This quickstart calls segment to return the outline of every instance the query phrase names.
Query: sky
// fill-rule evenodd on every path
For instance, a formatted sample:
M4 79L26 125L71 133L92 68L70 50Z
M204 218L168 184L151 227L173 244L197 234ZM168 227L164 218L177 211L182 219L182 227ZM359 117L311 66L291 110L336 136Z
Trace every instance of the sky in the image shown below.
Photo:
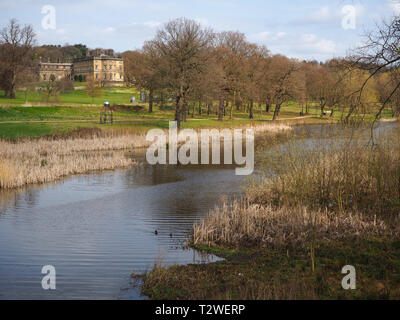
M293 58L323 61L335 57L344 56L353 48L361 43L363 34L385 19L389 19L400 12L400 0L263 0L105 0L0 0L0 27L5 26L11 18L16 18L21 24L32 24L37 34L38 44L54 44L58 45L82 43L91 48L111 48L118 52L141 48L144 41L152 39L157 31L165 23L176 18L184 17L196 20L204 26L217 31L239 31L244 33L249 41L266 46L274 54L283 54Z

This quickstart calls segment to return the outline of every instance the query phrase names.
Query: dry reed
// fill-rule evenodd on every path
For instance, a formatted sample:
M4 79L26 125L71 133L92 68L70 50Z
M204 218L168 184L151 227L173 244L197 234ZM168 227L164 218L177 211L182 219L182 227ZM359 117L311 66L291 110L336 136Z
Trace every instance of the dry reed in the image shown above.
M379 137L379 145L374 147L367 146L364 139L360 136L349 141L335 139L310 148L309 141L302 142L297 140L287 143L285 147L278 147L275 154L269 154L277 159L276 163L266 161L269 171L263 179L253 181L247 189L245 199L231 203L226 202L214 210L204 219L194 225L193 244L200 245L255 243L278 246L292 244L303 244L314 239L323 240L338 240L351 237L391 236L398 237L400 233L399 224L400 184L400 133L396 128Z
M368 140L363 140L361 136L348 141L337 139L325 141L310 148L309 141L291 141L267 158L264 165L273 174L265 175L261 182L257 181L248 187L246 195L251 203L264 205L307 206L313 208L326 208L337 211L349 210L367 212L384 215L399 213L400 197L400 131L390 130L387 134L378 138L379 145L373 147L367 144Z
M295 208L283 207L277 208L270 206L254 205L244 200L234 202L230 204L226 203L210 212L208 216L195 225L192 240L194 245L201 245L212 246L216 244L228 244L232 245L245 244L271 245L276 246L304 244L313 237L323 240L338 240L354 236L358 237L388 235L398 235L398 230L391 229L384 221L371 216L359 213L343 212L333 213L326 210L315 211L302 207Z
M91 171L106 170L126 167L132 164L132 160L125 157L122 150L146 147L151 143L146 141L146 135L142 133L133 134L119 129L107 132L97 129L79 129L68 134L52 135L37 139L21 139L17 141L0 140L0 189L6 189L19 187L29 184L51 182L72 174L86 173ZM254 127L257 133L268 133L272 135L291 130L291 126L268 124Z
M20 187L28 184L43 183L54 181L69 175L101 170L107 170L126 167L131 165L135 162L126 157L123 150L147 146L144 135L126 135L117 137L86 138L51 140L46 139L21 141L16 143L5 141L0 141L0 188L4 189Z

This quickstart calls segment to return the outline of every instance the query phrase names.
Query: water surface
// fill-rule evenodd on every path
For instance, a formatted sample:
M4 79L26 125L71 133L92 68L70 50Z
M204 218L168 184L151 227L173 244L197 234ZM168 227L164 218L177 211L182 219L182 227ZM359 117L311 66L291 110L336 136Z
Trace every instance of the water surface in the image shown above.
M183 250L182 246L193 224L219 203L221 197L233 197L241 195L246 178L236 176L234 167L192 166L153 166L144 165L130 169L104 173L75 176L57 183L30 187L22 191L2 192L0 211L0 299L142 299L138 289L132 288L130 274L132 270L139 273L151 268L155 260L162 258L168 264L183 264L215 261L216 257L205 255L192 250ZM41 286L42 275L41 270L44 265L54 265L57 273L57 289L53 291L44 291ZM296 128L297 132L305 130L308 144L320 141L327 127L319 126L303 126ZM260 149L257 156L268 157L268 150Z

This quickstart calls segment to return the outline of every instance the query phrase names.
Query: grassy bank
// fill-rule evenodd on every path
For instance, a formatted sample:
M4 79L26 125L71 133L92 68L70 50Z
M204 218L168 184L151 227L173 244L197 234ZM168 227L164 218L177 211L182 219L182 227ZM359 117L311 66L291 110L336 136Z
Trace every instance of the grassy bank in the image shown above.
M211 248L200 246L196 248L225 257L225 261L207 265L174 266L170 268L157 267L145 277L144 285L141 292L153 299L183 300L187 299L194 300L214 299L231 300L241 299L246 300L343 299L400 299L400 282L399 271L400 241L373 239L360 241L357 237L346 241L333 243L325 242L320 244L315 250L315 268L313 272L311 265L310 252L307 248L277 248L237 247L215 246ZM342 267L349 264L357 269L357 290L346 291L342 289L341 283L344 276L341 272Z
M65 133L52 134L34 138L6 139L0 140L0 189L8 189L20 187L30 184L45 183L57 180L69 175L127 167L135 163L125 155L126 151L138 148L143 148L151 145L146 140L146 131L137 130L130 130L120 127L114 127L107 130L102 130L98 128L84 128ZM253 126L256 134L272 137L285 137L291 134L292 128L284 124L271 124L266 123ZM242 124L238 128L248 126Z
M126 167L134 164L133 160L125 156L125 150L140 147L147 146L144 135L109 135L99 131L86 129L64 136L50 136L39 139L26 139L19 141L0 141L0 189L6 189L20 187L29 184L44 183L54 181L69 175L102 170L107 170Z
M176 266L169 268L157 267L144 276L143 293L154 299L400 299L400 231L399 227L400 179L400 133L398 128L377 137L378 146L368 146L368 137L350 129L351 135L335 136L311 147L309 139L295 140L269 151L263 164L265 173L263 178L252 182L247 188L245 198L239 201L223 204L194 226L193 233L190 243L193 247L220 255L227 260L209 265ZM357 274L357 289L348 291L342 289L342 268L347 265L355 266Z
M119 88L105 87L103 97L97 97L93 100L87 94L86 90L82 89L61 93L57 99L48 102L44 101L40 94L36 92L17 91L16 99L5 99L0 90L0 138L6 138L15 139L23 137L34 137L46 135L67 133L82 128L100 128L105 131L117 128L136 133L139 131L144 132L150 128L168 128L168 121L175 119L173 103L168 103L164 105L154 105L152 113L148 112L148 104L137 103L133 104L129 103L132 95L139 101L139 91L134 88ZM250 121L248 112L235 110L232 119L228 110L223 122L217 121L216 109L209 116L204 105L201 114L197 104L194 109L190 104L186 122L182 123L182 128L229 128L271 122L273 112L265 113L265 106L255 106L254 119ZM298 119L302 108L295 102L289 102L283 107L279 118L295 122L322 122L337 121L329 117L321 120L318 107L310 108L310 113L306 118ZM113 105L120 106L114 108L114 125L99 125L99 117L103 104L107 100Z

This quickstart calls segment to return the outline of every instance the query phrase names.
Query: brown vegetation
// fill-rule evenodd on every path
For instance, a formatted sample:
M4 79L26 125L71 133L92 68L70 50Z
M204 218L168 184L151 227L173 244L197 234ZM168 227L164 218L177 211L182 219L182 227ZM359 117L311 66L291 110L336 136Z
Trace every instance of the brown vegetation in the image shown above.
M147 146L144 135L122 135L113 137L71 138L55 140L46 139L32 140L26 140L18 142L0 141L0 189L14 188L23 186L27 184L50 182L72 174L86 173L91 171L115 169L129 166L135 163L133 160L126 157L124 150Z
M250 203L246 201L237 201L231 204L225 204L221 207L216 209L199 223L194 226L193 241L194 245L212 246L217 244L277 246L295 245L307 243L314 237L320 240L339 240L355 236L363 237L378 236L391 236L397 233L389 228L384 221L376 217L357 213L344 212L334 213L327 210L311 210L301 206L296 208L265 206Z
M320 240L338 240L354 236L367 238L373 236L399 236L400 176L400 133L398 127L379 137L379 143L376 147L366 146L366 140L359 136L357 140L344 141L339 138L330 142L326 141L324 145L316 145L305 153L305 144L296 140L287 143L279 149L279 153L271 153L279 160L275 162L269 161L264 164L268 172L264 178L250 183L244 200L227 203L211 212L210 215L194 226L193 243L199 245L229 244L236 245L246 242L273 245L304 244L314 237Z
M273 170L276 174L272 176L267 176L260 182L253 183L247 191L247 197L251 203L266 205L306 206L314 209L325 208L335 212L346 211L360 211L380 215L386 215L397 214L399 210L400 192L400 132L398 128L390 130L383 136L377 136L379 143L374 146L368 145L368 138L359 136L354 133L353 139L342 139L338 137L333 140L327 140L315 146L307 152L303 152L307 147L306 143L290 141L284 147L285 158L273 153L272 157L279 157L280 161L265 163L269 170Z

